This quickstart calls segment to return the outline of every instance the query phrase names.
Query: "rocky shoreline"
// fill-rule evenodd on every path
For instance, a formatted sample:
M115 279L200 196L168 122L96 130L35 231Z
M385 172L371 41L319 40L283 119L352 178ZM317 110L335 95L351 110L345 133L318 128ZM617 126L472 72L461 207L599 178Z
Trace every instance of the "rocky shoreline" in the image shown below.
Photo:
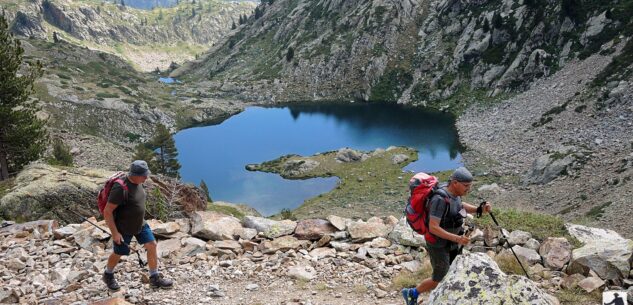
M331 215L327 219L285 220L281 222L249 215L241 221L233 217L213 212L197 211L184 218L165 223L153 220L148 221L159 241L158 246L162 273L175 279L177 284L173 290L157 291L148 288L146 271L139 268L134 256L128 257L115 269L123 288L114 294L107 291L100 279L111 245L106 234L87 223L58 226L57 222L45 220L21 224L3 223L0 229L0 285L0 303L57 304L206 304L346 304L360 300L368 304L401 304L399 289L412 284L428 274L428 258L423 247L424 239L412 232L404 220L392 216L355 221ZM452 266L447 279L428 297L430 304L479 304L480 296L494 303L522 301L528 304L560 304L569 292L577 296L575 304L594 304L596 292L607 286L625 288L633 284L631 270L632 242L611 231L568 224L569 234L584 244L575 250L566 238L549 238L539 241L532 238L530 232L515 231L508 233L492 227L476 229L471 236L473 242ZM508 241L528 267L533 282L520 275L505 275L509 263L515 261L509 251L501 246ZM473 272L478 275L475 282L469 274ZM107 230L102 220L98 225ZM511 289L502 288L512 282ZM477 291L486 291L485 297Z

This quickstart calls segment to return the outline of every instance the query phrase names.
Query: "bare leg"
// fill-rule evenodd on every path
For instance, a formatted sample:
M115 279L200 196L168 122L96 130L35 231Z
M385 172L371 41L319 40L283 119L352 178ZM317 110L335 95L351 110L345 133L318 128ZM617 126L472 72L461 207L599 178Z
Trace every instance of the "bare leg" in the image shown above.
M114 253L111 253L111 255L109 257L106 265L108 269L113 270L120 260L121 256Z
M437 285L440 283L434 281L430 278L428 278L424 280L416 287L417 292L421 294L432 290L437 287Z
M150 241L152 242L145 243L144 246L147 251L147 255L148 263L149 270L157 270L158 266L157 259L157 245L156 241Z

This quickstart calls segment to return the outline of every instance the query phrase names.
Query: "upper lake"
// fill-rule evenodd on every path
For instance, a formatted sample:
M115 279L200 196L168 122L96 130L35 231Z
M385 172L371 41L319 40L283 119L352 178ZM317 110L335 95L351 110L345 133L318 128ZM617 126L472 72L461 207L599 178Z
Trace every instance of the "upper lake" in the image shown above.
M197 184L204 178L213 200L247 204L266 216L274 214L285 208L294 209L307 199L329 191L336 186L338 178L320 178L304 180L287 180L274 173L250 172L245 169L246 164L265 162L288 154L307 156L346 147L367 151L392 146L409 146L418 150L420 159L406 166L403 170L432 172L453 169L461 165L460 147L453 117L446 114L388 104L353 103L349 104L302 104L280 107L250 107L218 125L186 129L176 134L175 139L182 167L180 171L183 180Z

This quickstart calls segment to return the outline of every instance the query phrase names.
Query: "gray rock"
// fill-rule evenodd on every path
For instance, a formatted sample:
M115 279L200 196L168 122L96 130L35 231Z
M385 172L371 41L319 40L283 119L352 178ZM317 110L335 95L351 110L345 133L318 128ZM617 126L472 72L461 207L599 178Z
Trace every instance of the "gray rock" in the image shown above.
M249 284L246 286L246 290L250 291L254 291L259 289L259 286L260 285L252 283L254 284Z
M627 277L631 268L631 258L633 255L633 241L623 238L617 233L611 230L587 227L579 225L567 224L565 225L572 236L584 243L583 247L573 250L571 261L567 269L567 273L581 273L585 275L589 274L590 270L594 271L600 278L607 280L620 280Z
M192 235L207 240L232 240L235 236L239 236L242 229L241 223L237 218L213 212L201 211L193 212L192 219Z
M315 278L317 274L316 270L311 266L299 265L295 266L293 266L289 268L287 272L287 276L291 277L291 278L309 281Z
M342 231L346 230L347 226L347 222L350 221L346 219L335 215L329 215L327 218L327 219L334 227L340 231Z
M508 238L508 242L512 245L523 245L532 237L531 233L523 231L517 230L511 232Z
M408 160L410 158L406 155L402 154L395 154L391 159L392 163L395 164L399 164L404 162Z
M362 241L371 240L378 237L385 237L391 232L390 228L383 223L379 218L372 218L365 222L361 220L355 222L348 225L348 231L352 239L356 241Z
M307 159L309 160L290 160L286 161L283 165L283 173L286 175L291 177L296 176L302 176L318 167L321 164L317 161Z
M337 230L329 221L321 219L306 219L298 222L294 234L298 239L307 240L317 240L321 238L325 235L334 234Z
M584 290L589 293L603 286L605 283L603 280L597 277L588 277L578 282L578 286L582 288Z
M545 266L554 270L561 270L565 264L567 264L571 258L572 252L572 247L566 238L560 238L548 237L543 243L539 249L539 253L543 258Z
M273 239L285 235L289 235L293 233L297 225L296 221L288 220L276 221L260 217L246 216L243 221L244 227L254 229L264 234L268 238Z
M481 253L469 253L458 256L452 264L443 281L432 291L426 304L432 305L447 304L540 304L557 305L558 301L525 277L504 274L490 257Z
M512 248L518 257L521 258L525 259L530 265L534 264L541 263L541 256L534 250L522 247L518 245L516 245L512 247Z
M533 250L538 251L540 247L540 243L535 239L534 238L530 238L524 245L525 247Z
M340 149L339 149L336 155L336 160L342 162L346 162L344 163L351 162L360 161L362 158L362 153L358 151L348 148L342 148Z

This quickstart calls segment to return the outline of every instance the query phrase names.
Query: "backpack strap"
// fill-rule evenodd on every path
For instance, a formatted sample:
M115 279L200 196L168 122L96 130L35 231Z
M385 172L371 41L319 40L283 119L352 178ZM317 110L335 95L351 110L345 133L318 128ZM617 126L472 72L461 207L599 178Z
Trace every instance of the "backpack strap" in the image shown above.
M129 191L129 189L125 181L120 178L116 178L113 182L119 184L123 190L123 202L124 204L127 203Z

